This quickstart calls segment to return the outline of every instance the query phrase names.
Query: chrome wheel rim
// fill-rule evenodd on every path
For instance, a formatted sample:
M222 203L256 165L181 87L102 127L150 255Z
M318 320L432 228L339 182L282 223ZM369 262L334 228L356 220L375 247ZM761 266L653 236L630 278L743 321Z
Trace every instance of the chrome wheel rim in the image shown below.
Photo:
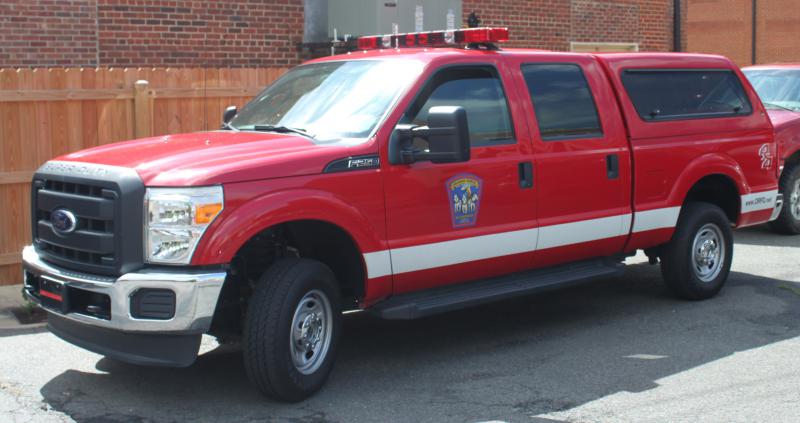
M800 220L800 179L797 179L794 184L793 188L789 197L789 207L792 215L795 220Z
M325 294L319 290L312 290L302 297L298 304L294 313L290 334L290 347L293 364L298 371L303 374L310 374L316 371L322 364L329 349L332 337L332 312L330 303Z
M725 246L721 229L716 224L708 223L700 228L695 235L693 243L693 267L696 275L702 282L711 282L718 276L722 269L725 258Z

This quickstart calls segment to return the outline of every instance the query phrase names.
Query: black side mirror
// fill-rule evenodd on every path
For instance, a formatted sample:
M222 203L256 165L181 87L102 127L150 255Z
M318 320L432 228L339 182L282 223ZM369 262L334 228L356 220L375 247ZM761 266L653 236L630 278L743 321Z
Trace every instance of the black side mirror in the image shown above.
M238 111L237 107L235 106L230 106L224 110L222 121L223 121L223 125L228 123L237 115Z
M434 163L447 163L464 162L470 160L470 149L469 132L465 109L458 106L438 106L430 108L428 115L428 126L418 126L403 124L397 125L389 141L389 163L394 164L407 164L419 161L430 161ZM428 142L428 150L413 149L413 138L422 138Z

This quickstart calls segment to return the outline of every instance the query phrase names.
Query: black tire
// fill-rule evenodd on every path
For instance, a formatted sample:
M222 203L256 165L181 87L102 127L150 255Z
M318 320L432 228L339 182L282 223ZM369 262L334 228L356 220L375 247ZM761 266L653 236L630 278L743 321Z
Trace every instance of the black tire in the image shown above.
M286 402L297 402L305 399L317 392L325 383L331 371L335 358L341 324L341 307L335 276L327 266L314 260L297 258L278 260L263 274L249 302L243 334L243 355L245 370L250 381L263 393L273 399ZM331 336L327 349L319 352L320 362L318 366L302 370L295 364L291 338L292 323L302 301L306 304L311 294L317 301L316 306L322 307L324 302L320 296L325 296L330 307L330 326L318 325L330 330Z
M797 205L800 200L796 196L793 200L793 194L800 182L800 165L796 164L792 166L785 168L779 184L779 192L783 194L784 202L783 208L777 219L769 223L771 229L775 232L788 235L795 235L800 234L800 217L792 213L792 207Z
M713 297L721 290L727 279L730 271L733 249L733 234L728 218L720 208L709 203L695 202L684 205L681 212L676 230L671 241L663 247L661 258L661 271L667 287L678 297L689 300L703 300ZM708 264L701 265L696 259L708 258ZM697 239L701 248L697 248L697 257L695 253L695 243ZM711 260L717 250L719 259Z

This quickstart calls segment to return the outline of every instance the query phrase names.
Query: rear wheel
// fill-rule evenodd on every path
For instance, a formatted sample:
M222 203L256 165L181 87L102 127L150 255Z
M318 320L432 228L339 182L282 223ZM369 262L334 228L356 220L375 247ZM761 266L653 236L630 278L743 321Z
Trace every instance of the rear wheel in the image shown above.
M268 396L281 401L294 402L308 398L322 387L332 369L341 323L341 312L337 286L334 275L328 267L317 261L305 259L284 259L275 263L264 273L249 302L244 330L243 347L245 369L249 379L258 389Z
M663 249L661 257L661 269L665 282L671 291L680 298L692 300L701 300L713 297L721 290L727 279L730 270L733 248L733 239L731 227L726 215L719 207L706 203L688 203L682 211L673 239Z
M800 234L800 165L794 165L785 169L780 181L779 188L784 197L784 205L782 210L777 219L769 224L771 229L776 232L789 235L793 235Z

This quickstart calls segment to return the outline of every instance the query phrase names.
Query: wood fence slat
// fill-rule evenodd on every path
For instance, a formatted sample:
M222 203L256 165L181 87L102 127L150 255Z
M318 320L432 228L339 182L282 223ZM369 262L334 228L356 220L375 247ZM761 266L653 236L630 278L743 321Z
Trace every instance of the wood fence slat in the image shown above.
M205 118L205 98L190 97L189 99L190 105L191 121L191 128L188 130L201 130L205 131L209 129L209 125ZM196 89L201 89L205 93L204 69L200 68L192 68L190 76Z
M109 99L96 100L98 127L97 125L98 145L106 144L113 141L113 113L112 109L113 105L113 100ZM110 80L109 69L95 68L96 78L96 83L99 88L109 89L113 89L113 84Z
M228 89L232 88L236 83L233 81L235 70L230 68L224 68L220 70L220 86ZM217 116L217 121L221 121L221 116L224 110L231 105L235 105L230 95L226 96L219 97L220 112Z
M98 118L97 105L96 101L82 101L82 120L81 124L82 128L84 147L93 147L99 145L98 138ZM81 83L82 87L97 87L96 73L93 69L81 68Z
M4 266L13 264L17 264L21 263L21 253L2 253L0 256L0 266Z
M36 114L36 106L34 102L15 103L19 111L18 119L20 132L19 132L23 161L19 169L34 169L39 167L41 163L38 154L38 141L36 127L31 120ZM28 89L32 88L34 84L33 77L33 71L29 69L20 69L17 72L19 89Z
M223 109L220 108L220 104L217 98L206 97L204 101L205 113L205 119L209 128L215 128L219 123L221 119ZM205 70L204 84L206 88L206 92L213 92L216 90L220 89L219 76L219 69L212 68Z
M85 144L83 140L83 115L82 102L78 100L65 101L67 124L65 130L67 137L67 143L66 150L69 152L77 151L83 148ZM64 75L65 80L65 84L68 89L80 89L82 85L82 80L80 70L75 68L67 68Z
M168 133L168 124L169 120L167 110L167 105L166 100L153 97L153 135L160 135ZM167 83L166 69L162 68L158 68L151 71L149 80L151 89L156 87L161 88L165 88Z
M2 169L8 171L13 171L20 170L24 163L20 126L20 109L18 104L4 104L0 111L0 115L5 120L0 136L2 136L2 147L3 164ZM0 74L0 89L16 89L18 86L18 76L17 72L10 71Z
M179 122L179 132L183 133L192 131L193 126L192 105L192 99L184 97L177 100L178 113L180 117ZM191 74L192 69L188 68L182 68L178 69L175 69L175 81L178 86L187 86L192 90L197 90ZM202 82L200 81L200 88L198 89L202 90Z
M112 100L112 139L108 142L114 142L128 140L134 138L132 123L132 119L129 118L129 111L131 114L130 101ZM110 68L108 72L109 78L107 81L113 85L110 88L124 88L126 85L126 76L123 69L117 68ZM131 93L133 92L132 88L128 87Z
M11 253L21 251L23 246L30 236L29 225L25 221L30 221L30 215L26 213L28 209L24 203L30 201L29 188L29 184L0 185L0 195L4 206L0 208L0 220L4 225L3 230L4 234L0 239L3 243L0 246L0 253Z
M181 126L180 103L179 98L174 97L167 99L167 111L169 118L167 129L169 133L181 133ZM172 88L179 88L179 77L177 69L173 68L167 68L167 87Z
M67 130L67 126L70 123L67 116L66 103L62 101L49 102L49 107L51 126L49 135L53 148L53 154L57 156L66 154L70 151ZM51 88L61 90L66 88L65 74L65 69L53 68L47 70L48 76L48 83Z
M27 183L31 182L34 171L15 171L11 172L0 172L0 185L16 184L21 183Z
M51 122L49 118L49 102L42 101L38 101L34 103L35 105L35 120L32 124L36 127L36 135L37 163L43 163L50 158L54 157L52 143L49 137ZM48 88L47 73L46 69L33 69L33 78L34 89L44 89Z
M0 285L7 284L5 285L14 284L22 284L22 268L20 264L12 264L14 265L0 266Z
M6 112L8 105L0 103L0 137L4 137L5 127L8 116ZM8 162L11 162L11 157L7 158L6 147L5 145L0 145L0 170L5 171L9 165ZM0 69L0 81L5 80L5 74L11 70ZM2 241L2 234L0 234L0 241Z
M135 104L131 101L118 101L118 104L122 105L124 109L125 123L125 130L119 140L127 140L141 137L136 135L135 120ZM136 81L140 79L138 68L125 68L123 72L124 89L128 89L135 97L135 90L134 88Z

